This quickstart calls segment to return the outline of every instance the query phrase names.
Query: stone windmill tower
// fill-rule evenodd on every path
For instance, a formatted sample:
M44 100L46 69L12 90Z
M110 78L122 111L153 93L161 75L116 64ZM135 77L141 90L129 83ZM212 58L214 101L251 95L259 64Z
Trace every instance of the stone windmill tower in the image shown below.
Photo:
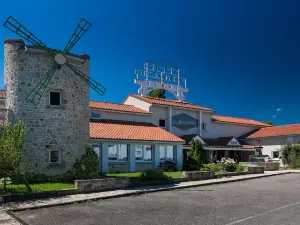
M15 118L24 121L26 126L26 132L25 147L23 157L23 165L27 170L47 174L57 174L62 173L71 168L77 158L84 153L86 144L89 137L89 89L90 85L97 93L103 95L106 89L89 76L89 56L85 55L77 55L69 53L72 48L90 27L91 23L82 18L81 20L63 51L59 51L49 48L41 41L12 17L9 17L4 24L5 27L11 30L33 45L27 47L22 39L7 39L4 43L4 73L6 97L6 107Z

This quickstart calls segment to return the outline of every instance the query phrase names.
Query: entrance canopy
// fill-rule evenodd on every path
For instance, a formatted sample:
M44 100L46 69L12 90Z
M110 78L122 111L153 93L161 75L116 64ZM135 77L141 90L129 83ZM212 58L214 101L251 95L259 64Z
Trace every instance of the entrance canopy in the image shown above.
M192 141L199 140L202 144L204 148L204 149L209 150L220 151L224 150L239 151L254 151L258 148L260 148L260 147L247 144L244 141L238 140L233 136L214 138L204 138L197 134L192 134L190 135L185 135L181 137L187 142L183 145L184 150L185 149L190 149L192 142Z

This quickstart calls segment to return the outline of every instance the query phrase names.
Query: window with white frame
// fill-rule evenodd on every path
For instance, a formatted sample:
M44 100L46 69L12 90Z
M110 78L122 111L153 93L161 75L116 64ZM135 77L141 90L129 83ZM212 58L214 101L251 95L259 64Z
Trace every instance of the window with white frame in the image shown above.
M272 158L279 158L279 151L273 151L272 154Z
M91 112L91 119L100 119L101 115L100 117L100 113Z
M160 160L164 161L165 160L174 160L174 146L160 146L159 156Z
M152 145L136 145L135 148L135 160L138 161L152 161Z
M49 100L50 106L54 106L57 107L61 106L61 92L57 91L50 91L50 98Z
M52 164L56 164L60 165L61 163L61 152L57 150L52 150L50 151L49 152L49 163Z
M111 144L109 145L108 146L108 160L111 161L128 161L128 148L127 144Z
M201 126L202 131L206 131L206 123L202 123Z

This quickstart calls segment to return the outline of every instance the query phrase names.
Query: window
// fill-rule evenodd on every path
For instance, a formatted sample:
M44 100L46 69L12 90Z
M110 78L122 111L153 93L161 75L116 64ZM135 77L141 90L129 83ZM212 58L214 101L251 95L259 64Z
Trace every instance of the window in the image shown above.
M49 153L49 163L52 164L60 164L61 162L61 152L56 150L51 150Z
M162 119L159 119L159 126L165 128L166 126L166 121Z
M113 145L108 145L108 160L113 161L128 161L128 148L126 144L115 144Z
M294 141L293 137L288 137L287 140L287 144L293 144L293 140Z
M59 92L55 92L51 91L50 94L50 106L61 106L61 93Z
M91 112L91 118L94 119L100 119L100 113L97 113Z
M202 131L206 131L206 123L202 123L201 127Z
M150 145L136 145L135 148L135 160L138 161L152 161L152 146Z
M238 142L236 141L231 141L230 144L233 145L238 145Z
M94 144L96 145L91 145L91 147L97 154L99 158L100 155L100 145Z
M160 160L174 160L174 146L160 146Z
M279 158L279 151L275 151L273 152L272 153L272 158Z

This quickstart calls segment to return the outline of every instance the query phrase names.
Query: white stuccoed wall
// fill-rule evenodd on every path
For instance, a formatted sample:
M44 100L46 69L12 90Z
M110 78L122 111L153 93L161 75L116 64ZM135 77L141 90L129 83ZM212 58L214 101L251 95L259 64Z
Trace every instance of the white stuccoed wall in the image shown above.
M275 151L279 151L282 146L288 143L295 144L299 143L300 141L300 135L297 135L293 136L279 136L273 137L257 138L256 140L252 140L246 141L251 144L256 144L262 146L262 154L265 155L270 155L268 156L272 157L272 152Z
M152 105L148 103L140 100L136 98L134 98L130 96L128 96L125 100L123 104L132 105L133 105L146 111L149 111L149 107Z

